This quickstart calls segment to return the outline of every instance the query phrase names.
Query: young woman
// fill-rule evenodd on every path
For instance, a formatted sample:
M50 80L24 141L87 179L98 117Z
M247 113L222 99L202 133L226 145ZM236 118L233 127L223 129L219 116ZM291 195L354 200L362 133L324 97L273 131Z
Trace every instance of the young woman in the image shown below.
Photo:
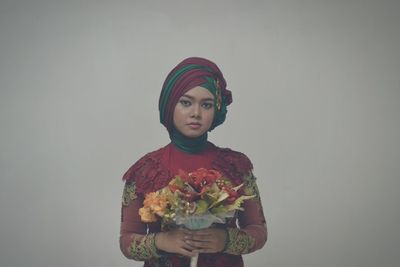
M144 266L189 266L190 258L199 253L198 266L243 266L242 254L250 253L263 247L267 239L267 229L260 198L250 160L243 154L230 149L217 147L207 140L208 132L224 122L227 112L227 107L232 101L231 92L226 89L226 83L220 70L214 63L206 59L193 57L185 59L171 71L164 82L159 101L160 121L168 131L171 143L160 149L147 154L130 167L123 177L125 184L122 203L122 213L120 235L120 249L127 258L145 262ZM190 230L174 227L165 227L159 221L152 223L142 223L138 211L143 205L145 194L164 188L180 169L190 172L200 168L213 169L219 171L235 185L244 184L244 191L248 194L255 194L255 198L245 201L243 205L244 210L239 212L225 224L202 230Z

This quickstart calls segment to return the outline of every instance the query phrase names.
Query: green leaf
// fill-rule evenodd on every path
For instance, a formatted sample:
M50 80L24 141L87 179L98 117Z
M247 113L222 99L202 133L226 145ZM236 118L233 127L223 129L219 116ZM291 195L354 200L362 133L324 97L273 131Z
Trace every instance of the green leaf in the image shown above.
M218 196L217 200L212 203L211 202L210 208L212 208L221 202L229 197L229 194L225 191L220 191L219 193L218 191Z
M228 210L226 211L238 210L242 210L241 205L244 200L250 199L255 197L255 195L248 196L244 195L245 196L241 196L235 200L232 204L226 206L224 207Z
M224 213L229 211L225 205L225 207L222 205L215 207L211 209L211 213L213 214L217 214Z
M176 176L174 180L174 184L178 185L176 186L184 187L185 183L180 176Z
M244 184L243 183L237 186L232 188L234 191L238 191Z
M205 213L208 209L208 205L207 201L201 199L196 202L197 204L196 210L195 213L197 214L201 214Z

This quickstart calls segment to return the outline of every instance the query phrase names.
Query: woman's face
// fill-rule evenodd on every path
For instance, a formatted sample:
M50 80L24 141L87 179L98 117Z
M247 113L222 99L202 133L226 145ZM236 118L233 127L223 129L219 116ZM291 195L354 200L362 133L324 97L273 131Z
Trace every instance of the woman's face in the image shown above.
M212 124L214 117L214 97L212 93L203 87L198 86L191 89L181 96L176 105L174 110L173 119L174 125L178 131L187 137L191 138L195 138L200 136L209 130Z

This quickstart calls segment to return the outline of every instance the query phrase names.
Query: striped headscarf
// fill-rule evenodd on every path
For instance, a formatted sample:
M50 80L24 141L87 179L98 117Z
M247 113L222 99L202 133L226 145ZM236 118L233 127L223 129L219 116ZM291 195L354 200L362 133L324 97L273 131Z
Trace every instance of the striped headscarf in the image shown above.
M184 60L175 67L168 75L163 85L159 100L159 105L160 121L167 129L170 134L174 127L173 124L173 116L175 107L179 100L179 98L192 88L199 86L203 87L210 91L214 96L215 100L215 107L214 120L209 130L210 131L214 129L217 126L223 123L226 117L227 107L232 101L232 96L230 91L226 89L226 82L221 71L219 69L216 64L204 58L196 57L191 57Z

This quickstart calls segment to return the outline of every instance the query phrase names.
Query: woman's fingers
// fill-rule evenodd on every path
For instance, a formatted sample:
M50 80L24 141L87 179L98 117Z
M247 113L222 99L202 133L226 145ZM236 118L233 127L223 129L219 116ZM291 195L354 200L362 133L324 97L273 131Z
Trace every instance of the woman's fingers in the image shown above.
M185 256L192 257L196 255L196 253L191 251L197 248L188 242L187 243L189 237L192 233L190 231L186 231L181 229L177 229L167 232L161 232L156 235L156 247L164 251L172 253L178 253Z
M186 235L190 235L194 232L190 230L185 228L181 228L181 231Z
M193 246L190 242L185 241L181 246L182 248L190 251L194 250L198 247Z
M197 256L196 255L197 253L193 250L188 250L184 248L182 248L177 252L180 254L184 256L191 257Z
M220 238L220 235L219 237L218 232L214 232L203 230L201 231L197 231L192 234L191 239L197 241L206 241L211 242L215 240Z
M196 252L205 253L213 253L222 251L225 245L226 234L225 230L220 229L216 228L210 228L208 229L192 231L190 235L185 234L186 243L190 245L196 249Z
M186 243L192 246L195 250L199 249L203 249L212 247L212 243L207 241L198 241L188 240Z

